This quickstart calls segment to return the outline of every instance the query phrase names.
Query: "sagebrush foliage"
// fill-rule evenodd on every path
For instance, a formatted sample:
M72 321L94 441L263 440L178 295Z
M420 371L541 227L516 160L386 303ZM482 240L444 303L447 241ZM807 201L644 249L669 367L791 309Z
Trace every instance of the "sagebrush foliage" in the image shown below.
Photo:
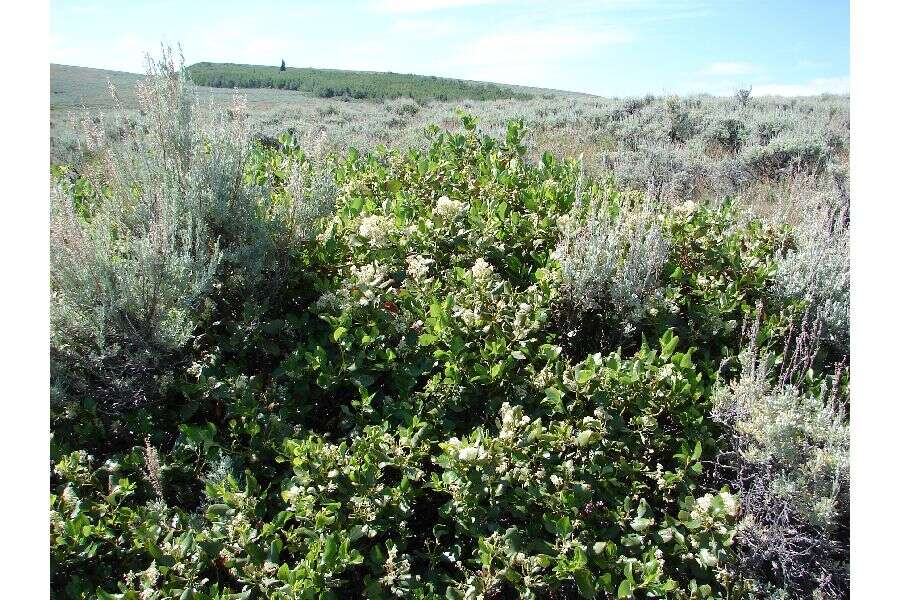
M762 588L772 584L794 598L816 593L816 597L840 598L849 593L849 549L846 529L849 522L849 465L850 435L845 407L838 389L842 384L840 366L833 378L810 382L808 374L803 385L787 380L774 381L772 364L775 357L767 352L760 352L753 342L741 355L741 377L716 391L714 414L726 424L732 439L732 450L730 483L740 494L744 509L737 536L737 545L741 568ZM782 356L783 363L789 363L789 357Z
M563 292L573 305L577 319L586 311L610 312L619 322L615 324L633 328L662 297L661 275L668 256L670 243L661 223L662 212L659 207L637 194L621 194L608 184L606 188L592 187L586 199L578 199L583 203L565 217L563 238L556 252L561 265Z
M532 133L529 140L529 158L538 159L545 150L560 156L582 156L587 174L598 180L612 173L621 187L644 191L650 179L659 194L679 200L718 200L727 195L740 195L763 207L780 202L779 184L801 173L822 178L827 172L847 167L850 143L849 96L777 97L742 96L721 98L712 96L604 98L554 92L522 99L440 101L420 87L416 100L402 98L386 101L346 101L313 97L293 92L248 89L250 130L254 136L274 142L284 130L325 134L330 148L342 152L351 146L365 152L381 146L402 150L409 147L422 148L421 129L435 123L447 128L459 127L453 112L460 106L479 118L484 131L495 137L503 137L507 120L514 115L525 119ZM54 94L53 102L64 102L52 114L53 160L72 160L69 150L73 142L63 122L67 105L62 94ZM225 90L204 88L200 95L223 99ZM323 83L334 82L345 74L332 72L323 75ZM107 135L116 140L122 136L118 127L108 127ZM60 92L68 92L65 74L59 74ZM105 89L105 78L96 87L95 96ZM96 107L108 105L99 99L91 100ZM760 198L756 196L773 192L773 197ZM364 79L368 74L351 73Z
M804 196L803 213L798 224L794 229L790 245L779 262L776 288L779 294L804 301L823 322L827 339L840 353L849 354L850 348L850 251L849 199L826 195Z
M87 126L87 142L98 155L97 171L72 185L64 177L56 181L51 199L51 290L52 347L55 367L65 386L88 387L96 403L112 405L144 403L151 392L146 388L189 342L206 308L205 303L223 258L219 223L245 196L239 185L249 140L233 124L221 123L216 137L206 140L198 137L199 127L193 123L195 107L181 76L167 57L158 65L151 65L150 76L138 91L147 120L129 132L130 146L108 145Z
M136 244L160 213L129 208L167 195L189 205L174 232L202 232L204 241L161 254L168 266L189 250L209 259L200 281L187 266L164 282L176 291L162 297L187 312L173 346L156 352L155 372L142 383L148 402L105 404L99 384L73 362L54 363L66 368L65 405L52 414L51 589L62 598L327 598L664 597L684 599L749 597L762 584L744 567L740 533L744 501L710 465L730 448L729 427L713 418L714 392L740 375L730 365L741 349L740 324L764 306L763 333L774 341L784 337L804 301L773 293L782 231L743 214L733 202L668 204L584 178L578 161L528 157L523 120L510 121L501 139L478 131L476 118L464 113L459 133L430 128L423 149L330 155L312 141L285 134L274 145L245 145L234 113L224 116L217 133L194 128L180 111L163 112L176 123L158 140L152 180L101 171L89 188L81 176L56 197L68 236L101 230L97 215L122 213L114 238ZM778 461L789 456L788 431L760 428L746 461ZM747 418L746 436L774 409L806 419L815 405L785 394ZM56 282L58 301L81 298L85 315L97 308L81 278ZM107 267L116 279L150 259L129 251ZM73 313L54 322L54 349L82 324ZM592 335L571 335L571 307L593 320ZM816 470L811 494L796 509L817 512L816 496L827 477ZM185 90L174 69L165 69L151 84ZM108 353L107 338L96 338L95 353ZM819 430L804 430L812 453Z

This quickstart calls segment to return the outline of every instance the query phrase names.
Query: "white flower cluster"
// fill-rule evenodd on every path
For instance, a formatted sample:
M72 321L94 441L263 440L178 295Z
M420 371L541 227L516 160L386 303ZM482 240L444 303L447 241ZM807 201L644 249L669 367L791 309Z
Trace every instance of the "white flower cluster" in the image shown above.
M141 577L143 584L147 587L153 588L157 585L160 574L155 559L148 568L141 573Z
M455 457L458 461L466 463L472 463L485 460L489 455L486 449L479 444L475 445L466 445L457 438L453 436L447 443L448 454Z
M415 281L420 280L427 276L430 265L435 261L432 259L427 259L419 254L407 257L407 275Z
M447 222L453 221L465 208L465 204L463 202L456 200L451 200L448 196L444 195L439 198L434 209L434 215L442 221Z
M739 503L736 496L728 492L720 492L720 496L723 501L726 513L730 516L734 517L737 515L739 507Z
M687 214L691 214L696 210L697 206L692 200L688 200L683 203L675 207L675 211L680 213Z
M291 488L284 492L283 497L288 503L292 503L298 499L304 492L301 488L296 485L292 485Z
M691 518L704 522L711 522L717 520L718 509L713 510L713 501L718 497L722 502L722 510L728 516L732 518L737 516L739 505L737 497L727 491L723 491L716 494L707 494L697 499L694 504L690 512Z
M360 267L352 266L350 276L337 290L325 293L316 301L317 310L339 312L354 306L366 306L378 301L383 293L390 290L393 283L392 279L388 276L387 269L379 263L371 263Z
M388 243L391 230L391 223L389 219L380 215L367 215L360 220L359 227L359 235L370 242L374 247L385 247Z
M379 296L382 291L389 289L393 281L388 277L385 266L376 263L363 265L362 267L351 266L351 274L353 281L354 279L361 295L359 304L363 305L368 303Z
M413 578L408 555L404 554L398 557L398 551L396 545L390 544L388 547L388 555L383 566L384 574L380 579L380 583L396 597L400 598L408 596L407 589Z
M711 494L707 494L698 499L697 499L691 512L691 517L695 519L700 519L707 515L711 506L713 496Z
M524 414L522 407L520 405L512 406L508 403L504 402L500 409L500 423L499 438L502 440L519 439L518 431L525 428L531 423L531 418Z
M478 281L490 279L494 272L493 266L484 259L479 257L475 262L471 269L471 272L474 279Z
M469 308L456 306L453 313L454 318L461 320L467 327L473 327L476 323L478 319L478 313L476 310Z

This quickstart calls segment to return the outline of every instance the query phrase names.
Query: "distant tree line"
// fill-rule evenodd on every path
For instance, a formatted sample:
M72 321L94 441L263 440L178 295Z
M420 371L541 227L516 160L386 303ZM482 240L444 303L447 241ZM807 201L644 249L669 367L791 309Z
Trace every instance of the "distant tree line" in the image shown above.
M268 88L294 90L325 98L337 97L380 100L408 97L418 100L440 100L445 101L466 99L481 100L510 99L529 99L530 95L500 85L476 83L453 79L418 75L285 67L282 60L282 67L231 64L227 63L197 63L187 68L190 76L196 85L225 88Z

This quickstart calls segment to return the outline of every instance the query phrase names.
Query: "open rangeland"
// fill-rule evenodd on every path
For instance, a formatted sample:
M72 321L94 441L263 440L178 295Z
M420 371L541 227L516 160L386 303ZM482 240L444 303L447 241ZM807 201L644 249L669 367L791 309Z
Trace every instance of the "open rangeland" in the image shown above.
M318 72L238 69L196 64L194 74L211 84L280 85L299 89L196 87L167 55L146 76L55 65L51 66L51 589L59 598L419 598L847 598L849 577L849 97L800 98L736 96L610 98L474 83L418 85L413 98L394 95L411 81L395 76Z

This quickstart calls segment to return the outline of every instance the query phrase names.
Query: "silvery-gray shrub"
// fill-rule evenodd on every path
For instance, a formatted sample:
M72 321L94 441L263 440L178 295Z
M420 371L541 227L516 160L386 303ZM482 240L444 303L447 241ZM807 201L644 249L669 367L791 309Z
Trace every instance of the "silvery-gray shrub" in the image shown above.
M335 182L333 168L327 151L327 137L323 130L314 138L308 134L303 141L305 151L303 160L294 164L290 172L286 186L288 201L279 207L279 216L287 227L299 241L313 240L317 232L316 227L317 221L332 212L338 192Z
M737 152L743 144L747 141L749 134L746 126L744 122L740 117L733 115L717 117L708 127L705 134L708 143L731 152Z
M752 171L759 177L775 178L797 172L808 173L814 173L822 171L830 158L830 153L826 143L821 138L796 133L781 133L764 146L760 145L751 145L741 152L742 157Z
M789 598L812 597L841 598L849 581L845 527L849 509L849 424L843 402L836 388L840 379L840 368L829 385L823 385L817 393L803 391L785 377L773 384L773 355L757 350L753 342L758 331L752 331L750 347L741 354L742 372L736 381L716 388L713 416L724 425L730 439L730 451L721 455L729 485L740 495L743 519L739 527L735 546L743 576L758 580L761 588L779 589Z
M658 218L660 212L654 202L637 193L619 193L611 182L601 186L595 185L583 202L579 201L562 225L562 238L556 250L561 265L562 283L566 296L578 312L593 311L612 312L621 322L633 325L639 322L661 294L660 276L667 259L670 244Z
M742 88L737 90L734 95L735 100L740 107L746 107L749 102L751 96L752 90L752 86L748 88Z
M842 353L849 353L850 343L850 254L849 197L835 192L818 192L812 190L801 197L801 208L800 221L794 228L790 246L779 260L775 277L775 291L783 297L801 300L807 303L812 313L822 320L824 327L824 338Z
M689 109L688 99L680 99L672 97L668 99L666 105L666 116L667 132L669 139L672 143L682 143L686 142L694 136L700 128L698 116L693 111Z
M137 123L126 129L122 141L110 140L101 123L87 121L84 138L97 157L99 173L88 174L96 190L103 190L95 207L87 212L76 207L71 186L60 182L51 193L51 347L53 372L61 378L56 387L63 390L67 371L78 370L83 375L72 380L92 381L94 400L108 408L146 402L147 387L189 342L198 323L209 309L208 302L220 265L228 262L232 270L241 270L244 282L258 280L266 243L259 220L254 218L258 199L243 182L244 165L249 151L249 138L240 101L225 110L202 116L183 71L176 68L171 52L165 52L159 63L148 62L148 76L136 90L142 110Z
M610 157L611 171L619 182L631 189L644 189L649 183L664 196L678 200L692 199L697 191L710 187L714 178L712 161L693 145L689 148L679 148L665 142L656 142L640 146L634 151L619 152Z

